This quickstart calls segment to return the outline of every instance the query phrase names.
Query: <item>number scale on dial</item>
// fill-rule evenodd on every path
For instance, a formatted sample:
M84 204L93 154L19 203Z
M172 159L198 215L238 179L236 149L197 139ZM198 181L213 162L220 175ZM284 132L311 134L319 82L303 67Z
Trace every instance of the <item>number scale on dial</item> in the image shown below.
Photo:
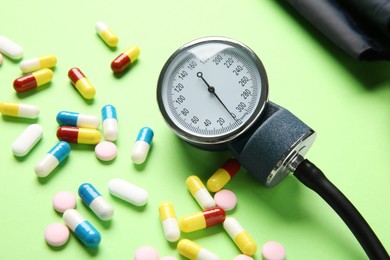
M219 135L228 133L234 130L252 114L258 102L260 94L258 90L260 87L260 79L256 77L256 73L253 69L253 64L249 64L246 60L241 58L234 50L226 49L204 60L202 60L190 53L184 58L178 64L174 69L168 81L168 98L169 108L172 114L180 125L179 127L200 135L207 136ZM196 75L200 72L206 78L211 87L215 89L215 95L210 90L206 84ZM217 101L216 94L220 98L221 102ZM226 107L221 104L223 102Z

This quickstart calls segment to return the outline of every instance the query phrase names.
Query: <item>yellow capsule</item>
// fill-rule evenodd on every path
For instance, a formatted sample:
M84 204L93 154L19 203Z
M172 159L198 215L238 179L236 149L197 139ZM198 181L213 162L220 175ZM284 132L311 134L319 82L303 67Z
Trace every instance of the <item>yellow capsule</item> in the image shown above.
M30 59L22 61L19 66L20 66L21 71L25 73L31 72L39 70L43 68L50 68L55 67L56 63L57 63L57 59L55 55L47 55L39 57Z
M72 83L83 97L86 99L91 99L95 97L96 92L95 88L81 71L79 68L73 68L69 70L68 75Z
M186 181L186 185L192 195L201 207L204 209L215 207L215 202L214 200L202 182L199 177L198 177L194 175L193 176L189 176Z
M15 90L20 93L23 92L40 87L41 86L48 83L52 80L54 74L53 73L50 69L45 68L40 70L39 70L22 76L14 80L14 81L13 85Z
M159 209L160 219L162 223L164 234L167 240L171 242L174 242L178 240L180 236L180 231L173 205L169 202L164 202L160 204Z
M113 48L117 46L119 40L116 34L105 24L102 22L100 21L96 23L95 28L98 34L103 40L107 45Z
M3 115L15 117L32 118L37 118L39 115L40 111L38 107L31 105L24 104L13 102L1 102L0 105L0 113Z
M57 136L59 140L65 141L70 143L91 144L95 144L99 143L101 139L101 135L99 131L95 129L86 128L82 128L69 126L61 126L57 131Z
M203 229L223 223L225 219L226 215L225 211L221 208L217 207L212 208L206 209L196 213L194 213L184 217L179 220L179 224L180 230L187 233Z
M247 255L251 256L255 254L257 250L257 246L255 242L249 235L242 227L235 218L231 217L229 217L224 221L223 226L226 231L233 240L236 245L241 251L243 253Z
M111 64L111 68L114 73L120 73L124 72L126 68L127 68L133 63L136 61L140 54L140 49L136 46L132 46L127 49L113 60Z
M233 178L240 168L240 165L236 159L232 158L230 158L209 178L206 185L207 185L208 190L212 192L216 192L220 190L229 182L231 178Z
M183 240L180 240L177 247L179 254L191 260L205 259L210 260L219 260L220 258L219 256L212 252L204 248L198 244L190 240L186 239L181 239Z

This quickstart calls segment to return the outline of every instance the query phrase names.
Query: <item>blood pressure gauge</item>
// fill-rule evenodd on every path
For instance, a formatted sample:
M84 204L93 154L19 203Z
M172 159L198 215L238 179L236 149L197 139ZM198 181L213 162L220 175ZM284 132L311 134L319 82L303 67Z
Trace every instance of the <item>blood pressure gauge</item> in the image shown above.
M273 186L290 172L296 160L304 155L313 141L315 136L314 132L286 110L268 101L268 84L266 72L260 60L254 52L242 43L225 37L207 37L190 42L179 49L170 57L163 68L158 81L157 97L160 110L171 129L181 138L191 144L202 149L213 150L230 149L244 167L259 180L267 186ZM287 130L288 134L281 137L280 133ZM268 138L272 135L282 139Z
M253 51L241 43L231 39L222 37L208 37L193 41L183 46L173 53L164 66L159 77L157 91L157 98L160 110L169 127L183 140L201 149L216 150L226 149L230 150L243 167L260 182L269 187L276 185L291 172L305 185L320 195L339 215L348 226L364 249L370 259L390 259L385 249L368 224L348 199L332 184L318 168L304 157L315 139L315 132L290 112L268 100L268 84L265 70L260 60Z

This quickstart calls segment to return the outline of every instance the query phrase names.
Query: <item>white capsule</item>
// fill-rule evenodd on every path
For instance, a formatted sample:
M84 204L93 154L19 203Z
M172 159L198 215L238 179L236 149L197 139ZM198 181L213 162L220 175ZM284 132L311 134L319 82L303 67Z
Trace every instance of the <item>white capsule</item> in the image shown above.
M118 135L118 121L117 117L116 108L112 105L108 104L108 105L103 106L102 111L101 109L103 124L102 123L103 129L103 134L106 140L109 141L113 142L117 139Z
M40 125L36 124L32 124L25 129L12 144L12 150L15 156L21 157L27 155L31 150L38 142L42 137L43 132L43 128Z
M152 129L148 127L143 127L139 132L135 143L133 147L131 158L134 164L141 164L145 161L148 154L151 143L153 139L154 133Z
M142 206L146 204L148 200L148 192L143 189L131 183L124 180L117 178L115 178L110 181L108 186L110 194L128 202L137 206Z
M101 194L97 191L93 185L88 183L81 184L78 190L78 193L82 200L100 219L105 221L109 220L113 217L114 211L113 207L109 204Z
M9 39L5 37L0 35L0 52L9 57L12 59L17 60L23 57L23 48L19 45Z
M34 170L37 176L40 177L45 177L49 175L69 154L71 150L70 146L67 142L63 141L59 141L47 154L44 155L36 165Z

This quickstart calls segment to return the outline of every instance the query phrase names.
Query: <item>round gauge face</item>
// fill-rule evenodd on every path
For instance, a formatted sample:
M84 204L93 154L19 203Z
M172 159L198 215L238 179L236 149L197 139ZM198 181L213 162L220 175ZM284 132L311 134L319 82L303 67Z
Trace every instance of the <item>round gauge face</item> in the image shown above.
M268 97L268 84L265 70L261 62L254 52L241 43L227 38L219 37L208 37L191 42L177 50L168 60L163 68L158 81L157 96L160 110L171 129L181 138L193 144L203 146L221 145L230 141L242 134L253 125L260 116Z

